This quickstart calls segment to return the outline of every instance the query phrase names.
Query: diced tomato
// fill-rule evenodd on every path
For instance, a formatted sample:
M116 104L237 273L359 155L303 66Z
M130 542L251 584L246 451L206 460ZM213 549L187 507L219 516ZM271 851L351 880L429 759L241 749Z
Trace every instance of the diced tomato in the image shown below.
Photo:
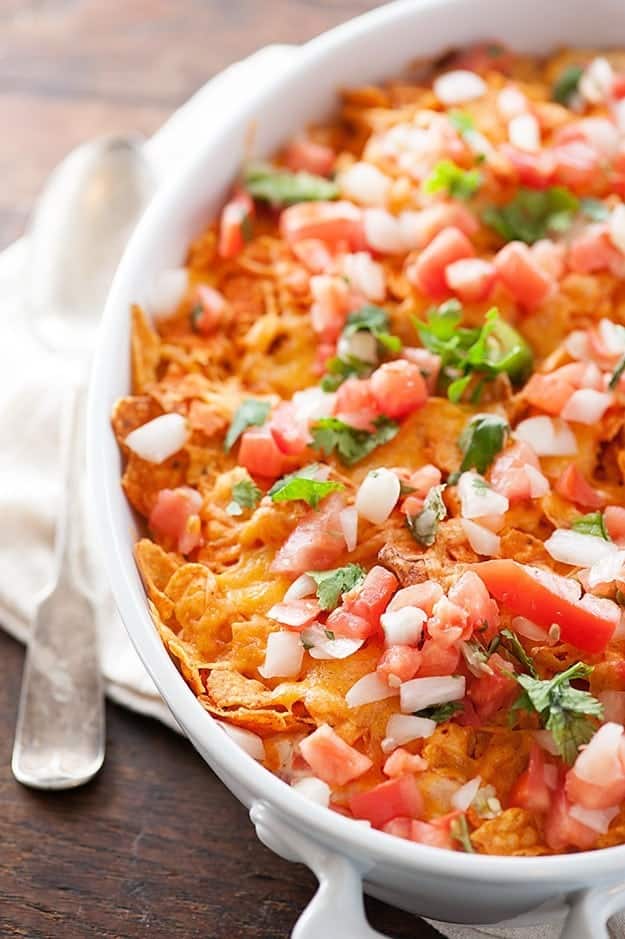
M621 547L625 546L625 508L620 506L608 506L604 512L604 522L611 540Z
M334 343L338 337L345 323L350 306L350 296L348 286L344 280L338 276L324 275L316 275L310 278L310 287L314 302L311 306L310 313L312 326L314 330L322 339L324 343Z
M286 454L295 455L302 453L311 441L311 436L306 423L299 419L295 406L290 402L285 401L280 403L271 416L269 423L269 428L272 435L281 452Z
M341 247L345 247L350 251L364 250L366 244L363 221L362 211L349 201L323 202L319 201L298 203L283 210L280 220L281 234L290 245L303 240L318 239L334 251Z
M441 366L441 357L425 349L417 347L404 347L401 354L401 357L418 366L421 373L425 381L428 393L431 395L435 394L439 374Z
M430 846L449 850L453 850L455 845L448 828L442 827L435 824L421 821L415 821L412 826L411 835L411 840L418 843Z
M203 335L209 335L214 332L221 322L226 306L226 301L221 293L208 285L198 285L197 290L198 309L193 311L193 327L195 331Z
M559 415L565 405L575 390L575 386L558 374L562 370L558 369L551 373L533 373L522 392L527 401L534 406L551 415Z
M520 150L507 143L503 143L500 148L500 152L509 160L517 175L519 183L524 186L535 189L544 189L552 183L555 170L555 161L551 152L545 149L536 153Z
M424 506L424 499L412 494L407 496L403 501L400 508L400 512L406 516L411 517L419 514Z
M547 630L555 623L559 626L562 640L588 652L601 652L612 638L616 622L607 609L588 609L574 598L570 584L566 579L547 571L518 563L510 559L496 559L475 564L474 570L484 582L491 594L514 614L523 616Z
M322 176L328 176L334 167L335 155L333 149L303 136L298 136L289 143L284 155L284 162L287 167L294 172L303 171Z
M612 87L612 92L613 96L617 99L621 99L625 97L625 73L620 74L616 74L614 77Z
M345 550L345 542L340 523L339 514L345 506L342 496L337 492L327 497L318 508L307 513L303 520L297 525L277 554L270 568L275 572L282 573L300 574L310 570L322 570L331 568Z
M577 191L591 185L601 166L601 158L594 149L586 143L581 141L572 141L565 144L554 147L551 152L555 163L554 176L555 181L564 187Z
M399 818L392 819L383 826L381 830L396 837L403 838L407 840L411 840L412 831L412 827L414 820L406 817L397 817Z
M545 763L544 752L534 741L531 747L528 767L517 780L510 794L510 805L523 808L537 812L547 812L551 804L551 792L545 780Z
M531 309L541 304L553 292L554 282L539 265L526 244L513 240L504 246L495 257L494 263L501 280L518 303L526 309Z
M458 229L468 237L477 233L479 225L475 217L467 208L456 202L440 202L413 213L409 217L412 223L408 227L408 245L422 251L441 232L450 227Z
M361 616L355 615L341 606L330 613L327 622L327 627L338 636L342 638L361 639L365 639L375 634L379 630L376 626Z
M218 252L221 257L229 259L237 256L251 236L251 224L254 213L254 202L247 192L239 192L225 205L220 218Z
M599 168L600 163L614 158L619 148L620 140L620 134L614 122L604 117L587 117L580 120L562 125L555 133L554 140L556 149L566 146L577 145L581 144L591 150L595 160L596 167Z
M565 263L566 249L564 245L555 242L550 239L540 239L532 245L530 249L534 258L543 271L554 280L558 280L563 276L565 268Z
M426 403L428 395L426 383L418 366L403 359L399 359L384 363L374 371L370 379L370 388L379 410L389 417L396 419L402 418L420 408Z
M197 513L202 503L201 497L197 491L187 487L181 487L173 490L165 489L159 491L148 521L149 528L167 547L172 548L183 554L187 554L202 542L200 518Z
M369 790L354 794L348 802L354 817L369 820L374 828L380 828L394 818L399 817L420 818L423 813L423 798L412 775L404 775L380 784Z
M429 580L400 589L393 597L388 607L389 611L397 610L407 606L413 606L423 610L430 617L432 614L435 603L443 596L443 589L437 582Z
M597 223L588 226L580 235L573 239L569 247L567 262L570 269L578 273L593 273L603 270L609 270L614 265L622 263L622 257L612 243L605 223Z
M311 239L301 239L291 245L291 249L295 255L310 272L317 273L326 272L333 262L333 257L325 243L319 239Z
M317 600L310 598L300 598L302 599L293 600L276 604L268 611L267 616L283 625L293 629L299 630L304 628L313 622L319 615L321 611Z
M334 407L334 413L340 419L354 427L365 430L372 430L374 421L382 415L377 399L373 392L371 381L366 379L349 378L337 390Z
M574 847L580 850L588 850L596 844L598 833L570 816L570 805L562 788L553 795L550 808L545 820L545 836L547 845L554 851L561 852L568 848Z
M334 357L336 350L335 342L320 342L317 347L313 369L314 374L319 375L323 375L326 371L329 360Z
M372 762L369 758L347 743L327 724L322 724L311 734L302 740L300 744L300 751L315 775L332 787L341 786L365 773L371 767Z
M388 757L384 764L383 769L384 774L390 777L395 777L402 776L408 773L422 772L428 768L428 763L424 758L416 754L412 754L406 749L399 747Z
M474 632L478 633L480 640L486 643L493 639L499 629L499 611L496 603L491 598L482 580L472 571L465 571L449 590L448 597L450 601L463 609L467 618L467 626ZM466 634L463 638L467 638Z
M485 299L490 292L495 280L496 272L494 265L490 262L479 258L466 258L454 262L445 268L445 278L447 286L454 293L464 302L475 302Z
M250 428L243 433L239 449L238 460L239 464L244 467L253 475L273 478L281 475L284 470L284 456L277 444L268 426Z
M467 695L462 700L462 709L455 718L456 722L462 726L477 727L481 727L482 722L471 700Z
M481 721L488 721L500 709L509 705L515 697L518 697L519 687L516 681L507 674L514 669L512 665L497 653L493 653L487 660L487 664L493 671L492 675L486 674L480 677L473 676L469 677L469 686L467 695L472 702Z
M523 441L516 441L497 456L490 470L490 481L493 488L498 492L508 498L511 504L532 499L532 481L526 469L527 465L540 473L540 464L537 456L531 446Z
M407 266L406 273L408 280L422 292L433 299L442 299L450 293L446 282L445 273L447 267L454 262L466 258L471 258L475 256L475 251L467 236L457 227L448 227L437 234L427 247L423 250L416 260Z
M377 666L377 674L390 685L396 687L400 684L413 678L418 672L421 660L421 654L419 650L407 645L393 645L385 650Z
M343 596L343 605L346 611L364 619L379 629L379 621L391 598L398 588L398 581L394 574L377 564L369 570L361 587Z
M556 491L565 498L585 508L594 509L601 508L605 503L605 498L595 489L590 485L583 475L576 463L570 463L561 474L555 484Z
M445 646L428 637L421 650L422 657L418 677L453 675L456 672L460 661L460 651L457 645Z
M408 482L409 486L416 491L413 493L421 498L426 498L432 487L440 484L442 477L441 471L437 467L432 464L425 464L410 475Z
M469 639L471 635L472 629L468 622L468 615L462 607L444 596L435 603L432 616L428 624L428 631L433 641L442 646L452 646L457 644L460 640Z
M587 746L579 753L574 765L566 775L565 790L568 799L589 809L602 809L617 805L625 798L625 739L622 725L614 723L605 723L594 735Z

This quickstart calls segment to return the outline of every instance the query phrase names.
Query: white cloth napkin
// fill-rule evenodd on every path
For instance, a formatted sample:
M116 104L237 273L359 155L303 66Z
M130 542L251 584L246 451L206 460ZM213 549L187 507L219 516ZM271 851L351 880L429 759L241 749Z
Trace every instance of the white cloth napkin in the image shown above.
M26 641L39 594L45 590L53 574L53 541L56 507L59 502L59 435L68 367L66 362L48 351L32 333L23 296L24 280L37 274L28 268L28 239L21 239L0 255L0 625L22 642ZM271 46L230 67L199 90L144 146L159 179L183 158L208 113L212 122L219 120L219 114L231 110L233 101L246 93L252 73L255 85L275 74L295 51L291 46ZM104 584L98 590L98 622L102 668L108 696L128 708L155 717L177 730L177 725L136 655ZM472 939L481 935L508 939L556 939L560 929L558 925L529 928L458 927L432 923L450 939ZM625 935L625 919L619 919L620 925L614 924L613 937Z

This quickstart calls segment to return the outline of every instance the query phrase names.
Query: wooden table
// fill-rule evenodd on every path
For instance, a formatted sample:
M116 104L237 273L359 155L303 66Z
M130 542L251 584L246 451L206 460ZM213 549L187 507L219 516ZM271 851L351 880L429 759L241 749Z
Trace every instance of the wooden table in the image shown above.
M314 879L305 869L285 863L259 845L244 809L219 782L187 742L154 721L108 706L107 762L96 780L82 789L65 794L43 794L25 790L12 780L9 765L23 657L20 646L0 633L0 892L0 936L33 939L130 939L149 935L153 939L283 939L314 890ZM270 42L299 42L376 4L373 0L90 0L0 0L0 179L0 248L21 234L34 199L49 171L68 150L81 141L101 133L139 131L148 135L194 90L229 63ZM367 904L373 926L401 939L432 939L438 934L423 923L373 901Z

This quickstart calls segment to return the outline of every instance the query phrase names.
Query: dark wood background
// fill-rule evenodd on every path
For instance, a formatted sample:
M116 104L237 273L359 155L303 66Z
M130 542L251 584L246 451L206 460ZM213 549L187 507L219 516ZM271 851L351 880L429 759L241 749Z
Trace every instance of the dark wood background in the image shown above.
M18 644L0 634L0 936L33 939L131 939L148 936L154 939L284 939L314 890L314 879L307 871L276 858L259 844L245 812L186 742L154 721L108 706L107 763L97 779L85 788L65 794L39 794L20 787L10 775L10 759L23 656ZM377 4L374 0L0 0L0 248L22 233L33 202L47 174L71 147L94 135L113 132L151 132L200 85L225 66L268 42L300 42ZM368 909L374 926L399 939L430 939L438 934L423 923L374 901Z

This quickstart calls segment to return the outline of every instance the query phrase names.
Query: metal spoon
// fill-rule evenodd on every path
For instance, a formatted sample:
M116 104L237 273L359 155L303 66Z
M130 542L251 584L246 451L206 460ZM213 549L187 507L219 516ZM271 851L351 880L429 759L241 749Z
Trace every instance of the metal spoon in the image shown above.
M63 454L63 490L56 530L54 583L35 615L24 671L12 761L12 773L22 784L41 789L73 788L90 780L102 765L105 748L105 712L97 642L96 615L89 584L86 530L81 502L81 485L84 474L84 402L89 353L112 276L131 229L154 190L152 175L136 140L124 138L103 138L77 148L54 170L39 203L30 227L30 308L36 333L57 352L74 355L67 365L72 380L64 413Z

